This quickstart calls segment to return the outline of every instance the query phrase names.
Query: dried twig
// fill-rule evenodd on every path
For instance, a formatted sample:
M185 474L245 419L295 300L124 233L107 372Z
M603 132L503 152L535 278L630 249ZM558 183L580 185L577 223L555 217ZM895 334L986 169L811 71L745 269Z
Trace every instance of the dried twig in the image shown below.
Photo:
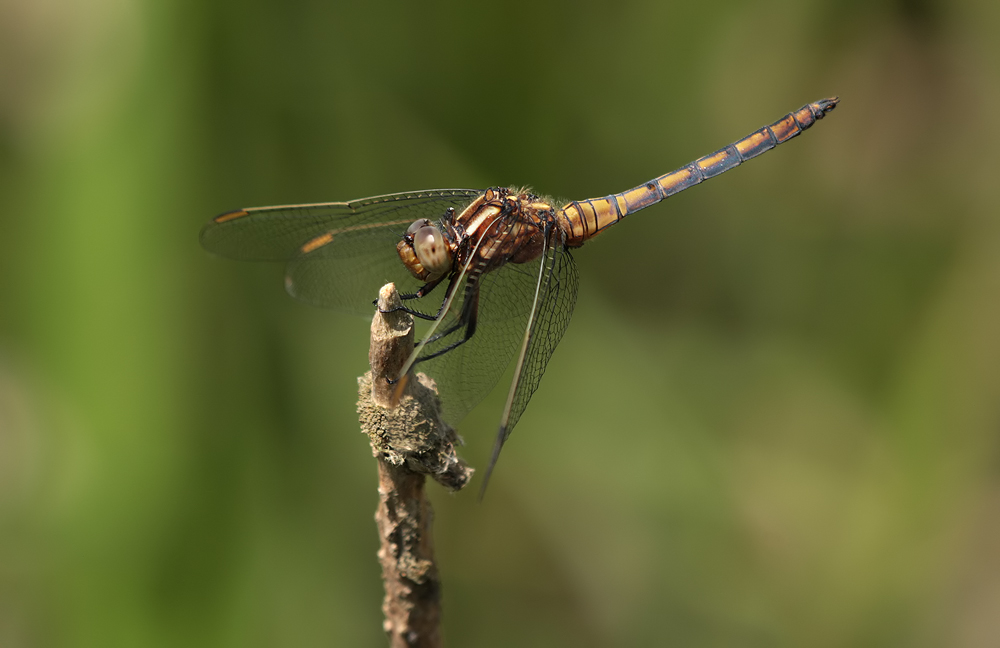
M359 380L359 412L362 429L370 438L372 450L378 464L380 502L375 517L380 537L379 555L386 595L383 603L384 627L393 648L413 647L434 648L440 646L440 583L434 558L431 530L433 512L424 494L425 475L429 474L437 481L451 490L459 490L468 483L473 470L457 457L454 446L460 442L454 431L440 419L437 393L433 381L421 374L407 376L395 385L387 381L396 377L414 347L412 317L403 311L383 312L402 305L392 283L382 288L371 330L370 363L373 370Z

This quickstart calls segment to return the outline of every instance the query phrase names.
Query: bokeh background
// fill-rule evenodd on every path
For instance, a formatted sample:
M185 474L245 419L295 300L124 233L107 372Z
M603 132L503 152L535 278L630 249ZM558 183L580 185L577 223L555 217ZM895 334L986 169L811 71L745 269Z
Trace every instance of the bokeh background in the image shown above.
M214 259L198 247L198 229L214 214L241 206L337 200L411 189L530 184L542 193L580 199L620 191L704 155L817 98L838 94L843 104L813 130L752 163L631 218L576 253L583 280L574 320L505 452L484 502L431 485L444 594L446 644L453 646L996 646L1000 641L1000 227L1000 5L994 0L829 0L414 3L235 0L4 0L0 12L0 634L1 646L382 646L381 589L375 550L376 469L355 417L356 377L367 369L367 321L303 306L283 294L280 267ZM460 424L468 461L485 466L504 394L501 388Z

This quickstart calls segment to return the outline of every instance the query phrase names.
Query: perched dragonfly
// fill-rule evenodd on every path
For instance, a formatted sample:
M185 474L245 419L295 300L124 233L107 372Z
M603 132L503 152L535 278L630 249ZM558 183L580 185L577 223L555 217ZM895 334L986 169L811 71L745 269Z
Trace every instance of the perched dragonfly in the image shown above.
M493 451L480 492L484 491L502 447L521 416L569 322L577 294L578 275L571 251L628 215L726 171L798 135L835 108L838 97L816 101L711 154L622 193L561 205L523 189L506 188L429 190L384 195L347 202L288 205L240 209L216 216L201 232L201 244L210 251L233 259L287 262L285 285L289 294L311 304L371 315L373 299L383 284L393 279L401 292L407 312L431 323L400 376L419 362L438 385L446 420L455 425L495 384L514 359L514 372Z

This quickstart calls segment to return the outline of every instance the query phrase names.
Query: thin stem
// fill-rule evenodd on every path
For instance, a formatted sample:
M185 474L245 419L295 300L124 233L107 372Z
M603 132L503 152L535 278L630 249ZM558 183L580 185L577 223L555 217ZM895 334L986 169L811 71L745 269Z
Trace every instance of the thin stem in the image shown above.
M424 492L425 475L429 474L437 481L451 490L458 490L466 485L474 471L456 456L457 434L440 419L438 397L432 381L422 374L404 376L399 385L388 384L387 379L396 377L413 350L413 320L407 312L392 309L401 302L393 284L387 284L381 291L371 331L370 361L373 371L359 379L359 413L363 431L368 434L378 465L380 502L375 516L380 538L379 557L385 589L384 626L392 648L414 647L435 648L440 647L440 581L433 553L432 528L433 512Z

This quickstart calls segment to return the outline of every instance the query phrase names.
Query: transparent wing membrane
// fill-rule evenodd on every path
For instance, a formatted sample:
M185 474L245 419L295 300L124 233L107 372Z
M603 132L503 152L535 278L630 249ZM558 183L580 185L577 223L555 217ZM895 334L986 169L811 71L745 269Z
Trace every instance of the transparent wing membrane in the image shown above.
M371 304L381 286L390 281L395 281L401 292L411 292L421 285L402 266L396 252L396 244L411 223L421 217L438 221L449 208L461 209L482 192L470 189L446 189L384 195L350 202L252 208L222 214L204 227L201 233L201 244L211 252L238 260L289 261L285 284L292 295L310 304L363 314L371 314Z
M549 244L537 264L532 301L537 302L534 311L529 313L521 334L519 364L509 392L507 404L501 420L490 461L485 472L480 491L480 498L484 494L491 474L504 444L526 408L531 397L537 389L548 362L569 324L578 292L579 275L570 251L565 246L565 233L555 228L549 238Z

